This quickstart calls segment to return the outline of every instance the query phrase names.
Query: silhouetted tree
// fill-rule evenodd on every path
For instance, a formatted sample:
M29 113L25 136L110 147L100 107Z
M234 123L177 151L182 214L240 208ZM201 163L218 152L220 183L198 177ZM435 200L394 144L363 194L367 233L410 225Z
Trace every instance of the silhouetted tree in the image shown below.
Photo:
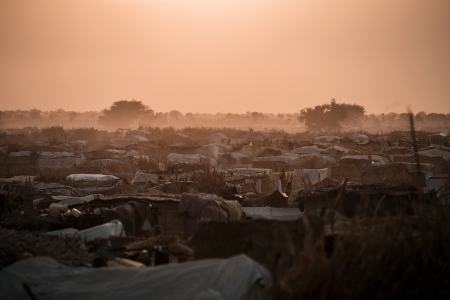
M173 110L169 112L168 115L171 119L175 119L177 120L183 117L183 113L179 112L181 111L175 110Z
M415 122L418 123L422 123L424 122L427 115L425 112L421 111L422 112L417 113L414 118L415 118Z
M353 122L361 120L364 116L365 108L362 106L354 104L338 104L333 98L330 103L317 106L313 108L306 108L301 110L298 119L299 121L304 123L308 130L317 131L338 131L342 129L342 122L346 119Z
M145 117L149 117L153 116L154 111L147 106L142 103L142 101L133 100L129 101L130 100L121 100L114 102L112 106L108 109L102 111L103 115L98 118L98 122L102 125L113 127L118 127L129 126L133 123L137 121L141 121Z

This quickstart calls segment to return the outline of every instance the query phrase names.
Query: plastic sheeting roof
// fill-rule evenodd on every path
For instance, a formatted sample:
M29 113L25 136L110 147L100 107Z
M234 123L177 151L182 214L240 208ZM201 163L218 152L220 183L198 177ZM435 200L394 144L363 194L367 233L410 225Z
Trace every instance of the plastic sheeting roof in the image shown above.
M291 151L292 153L301 154L319 153L323 152L325 150L321 148L319 148L316 146L303 146L305 147L296 148Z
M240 299L256 284L262 282L267 290L272 289L272 280L269 272L262 266L247 256L242 254L228 259L212 259L148 268L101 268L67 267L48 257L37 257L17 262L0 271L0 298L5 300L14 299L29 299L29 295L22 285L26 282L33 293L43 299L70 299L74 300L97 299L106 299L110 300L123 299L158 299L162 300L185 299L212 299L229 300Z
M66 177L67 180L78 181L104 181L115 180L119 180L119 178L115 176L111 175L97 174L71 174Z
M255 219L278 220L284 220L286 221L291 220L295 220L301 217L302 213L298 208L283 208L261 207L241 207L242 211L244 212L247 217Z
M177 163L194 164L201 163L201 159L206 157L199 154L194 154L192 155L186 154L170 153L167 157L168 164L169 163Z

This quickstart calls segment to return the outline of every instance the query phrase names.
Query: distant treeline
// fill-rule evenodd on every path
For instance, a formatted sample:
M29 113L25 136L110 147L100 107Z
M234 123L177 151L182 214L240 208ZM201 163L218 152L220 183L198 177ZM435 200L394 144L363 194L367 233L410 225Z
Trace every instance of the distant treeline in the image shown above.
M224 126L235 127L274 128L289 128L299 130L307 128L299 120L300 112L292 113L265 113L257 112L235 113L218 113L214 114L200 113L188 113L184 114L176 110L168 112L153 112L138 120L128 124L119 124L111 126L107 126L99 121L105 112L88 111L84 112L67 111L60 109L53 111L43 111L36 109L30 110L10 110L0 111L0 128L4 129L13 128L35 127L40 128L52 126L62 126L66 128L92 127L113 130L123 126L134 128L141 126L172 126L177 127L194 126L206 126L219 127ZM384 114L365 114L358 124L343 121L343 130L355 130L362 127L368 131L380 129L390 129L397 130L409 127L409 113L398 113L392 112ZM442 130L449 131L450 113L430 113L420 112L414 115L417 128L436 130Z

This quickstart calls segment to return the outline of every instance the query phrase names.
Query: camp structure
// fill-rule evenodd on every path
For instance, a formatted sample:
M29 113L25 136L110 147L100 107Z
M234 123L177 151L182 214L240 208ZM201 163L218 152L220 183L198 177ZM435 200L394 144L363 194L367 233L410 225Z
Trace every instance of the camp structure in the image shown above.
M20 261L0 271L0 299L26 299L31 294L54 299L121 299L222 299L226 300L241 299L269 299L272 286L272 279L270 273L262 266L246 255L238 255L227 259L209 259L179 264L160 266L149 268L102 268L96 269L84 267L70 267L63 265L48 257L38 257ZM85 289L88 281L90 289ZM25 281L27 288L23 288Z
M255 219L274 220L291 221L296 220L301 217L302 213L298 208L287 208L265 207L242 207L242 211L247 219Z
M274 156L260 157L254 158L253 163L253 167L260 168L269 168L274 170L278 169L279 170L283 169L288 170L292 170L291 166L298 158L297 154L293 156L283 155L277 155L279 156Z
M312 154L310 153L316 154L320 153L324 151L324 149L322 148L317 147L317 145L312 145L314 146L306 146L294 149L290 152L301 155L304 154Z
M331 143L339 141L340 137L336 136L319 136L314 139L314 143Z
M406 154L402 155L394 156L394 162L409 162L414 163L418 157L420 163L429 163L435 165L434 174L436 175L445 174L449 174L450 156L450 152L445 151L437 149L431 149L427 150L423 150L416 153Z
M261 147L257 152L255 156L258 157L259 157L278 156L282 154L282 150L276 147Z
M208 143L213 144L220 144L227 143L229 139L228 138L225 134L221 133L214 133L210 135L207 138Z
M194 152L196 154L201 155L209 159L213 158L217 160L221 155L230 153L234 150L231 146L222 144L208 144L196 149Z
M35 173L38 166L39 160L39 155L37 152L29 151L17 151L15 152L9 152L0 164L0 176L23 175L32 174L30 173Z
M112 175L96 174L71 174L66 177L66 180L69 185L86 194L101 194L108 195L116 193L123 187L127 184L124 180Z
M274 173L272 169L264 168L247 168L243 167L241 168L232 168L228 169L225 178L225 182L236 187L240 193L250 192L265 193L272 193L274 189L277 177Z
M65 169L73 167L81 164L87 160L82 153L66 152L40 152L39 157L39 169Z
M363 167L372 164L385 164L389 162L387 159L378 155L346 155L341 157L337 165L331 165L331 178L340 181L349 180L350 182L354 182L361 183L361 171Z
M404 185L409 186L413 186L415 183L415 174L420 170L424 177L426 183L433 174L434 165L423 163L418 166L414 163L389 163L380 165L374 164L369 165L362 169L361 176L362 184L370 185L373 184L382 184L390 186Z
M206 157L199 154L191 154L193 155L186 154L170 153L167 157L167 163L170 164L200 164L204 162L206 158Z
M307 187L312 187L312 185L316 184L328 177L329 171L326 167L322 169L294 169L293 174L293 178L292 182L293 188L300 187L300 186Z

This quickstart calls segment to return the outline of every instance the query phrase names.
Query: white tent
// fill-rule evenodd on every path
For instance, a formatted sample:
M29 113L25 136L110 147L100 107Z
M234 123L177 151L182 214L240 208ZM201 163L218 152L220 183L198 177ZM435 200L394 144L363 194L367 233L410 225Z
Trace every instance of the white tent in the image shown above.
M111 175L97 174L71 174L66 177L67 180L78 181L104 181L115 180L119 180L119 178L115 176Z

